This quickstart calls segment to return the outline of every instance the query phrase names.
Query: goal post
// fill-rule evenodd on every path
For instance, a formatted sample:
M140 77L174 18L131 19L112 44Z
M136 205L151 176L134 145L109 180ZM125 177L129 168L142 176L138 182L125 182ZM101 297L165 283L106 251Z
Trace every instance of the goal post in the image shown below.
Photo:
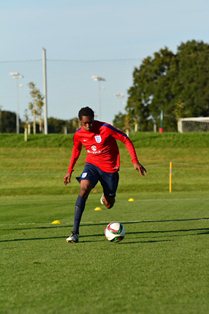
M182 118L178 119L178 125L177 123L178 132L182 133L185 132L209 132L209 117L190 117L186 118Z

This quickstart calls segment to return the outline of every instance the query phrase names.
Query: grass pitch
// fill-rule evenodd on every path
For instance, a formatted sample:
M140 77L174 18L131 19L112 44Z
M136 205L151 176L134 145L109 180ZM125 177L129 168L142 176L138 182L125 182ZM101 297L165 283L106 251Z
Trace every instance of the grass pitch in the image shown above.
M74 205L78 189L75 179L68 187L63 187L63 176L67 167L69 154L68 148L20 147L1 147L0 182L0 246L1 250L0 261L1 284L0 289L0 313L120 313L196 313L207 313L209 309L209 273L209 248L208 244L209 234L209 184L208 175L209 149L205 147L193 148L168 148L147 147L141 149L141 160L148 170L148 177L140 178L132 168L126 152L122 150L122 165L120 183L116 203L113 209L95 212L93 208L100 206L99 201L101 190L99 185L90 196L83 217L80 232L80 244L66 244L65 239L72 229ZM107 223L114 220L122 222L126 230L126 238L120 243L110 243L104 237L104 229ZM168 192L169 161L171 157L174 165L173 176L173 193ZM82 161L79 161L74 178L82 167ZM51 222L57 219L61 221L60 225L52 225ZM134 202L127 202L130 197L134 198Z

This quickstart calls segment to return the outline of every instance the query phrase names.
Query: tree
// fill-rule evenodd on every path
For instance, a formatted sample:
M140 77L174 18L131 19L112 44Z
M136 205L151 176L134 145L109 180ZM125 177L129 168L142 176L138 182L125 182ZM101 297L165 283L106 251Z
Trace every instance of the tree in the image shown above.
M126 109L131 115L134 120L138 119L140 128L140 130L149 130L153 128L152 121L154 121L159 125L161 110L166 116L168 109L168 103L170 103L173 98L172 90L171 86L171 73L169 70L173 63L174 55L168 48L165 48L155 53L153 58L148 57L143 60L142 64L139 68L135 68L133 75L133 85L128 91L129 96Z
M30 82L28 85L30 89L30 93L32 100L29 104L28 107L33 117L33 132L35 135L36 131L36 121L38 117L39 128L39 132L42 132L43 128L43 120L42 115L43 111L44 101L43 103L44 98L41 93L40 91L33 82Z
M116 114L113 121L113 125L117 128L125 131L125 120L126 114L121 113L120 111L117 115Z
M182 43L178 48L176 58L176 77L175 81L173 85L173 91L175 95L175 101L177 105L176 112L178 119L179 115L179 105L181 108L181 117L202 116L209 116L209 49L209 45L202 42L198 42L193 40L186 43Z
M16 132L16 113L13 112L0 110L0 132L3 133L12 133Z
M48 119L48 129L49 133L61 133L65 132L70 133L74 133L75 131L78 127L79 121L78 123L78 118L74 118L70 120L64 120L51 117L49 118Z
M177 129L177 121L179 117L200 116L209 116L209 45L198 41L193 40L181 44L177 49L176 55L167 48L162 49L158 52L154 53L153 57L149 57L145 58L139 68L135 68L133 74L133 86L129 87L127 105L125 109L130 116L130 124L133 129L138 120L140 130L152 130L152 120L159 127L163 113L163 127L168 131L173 131Z

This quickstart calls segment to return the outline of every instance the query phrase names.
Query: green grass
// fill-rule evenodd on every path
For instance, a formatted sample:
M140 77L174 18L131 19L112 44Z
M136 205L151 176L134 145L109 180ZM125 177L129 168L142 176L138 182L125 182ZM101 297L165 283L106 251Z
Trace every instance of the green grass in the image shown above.
M0 276L1 280L0 291L0 313L126 313L160 314L205 313L209 312L209 287L208 283L209 251L208 247L209 231L209 214L208 210L209 194L209 148L202 142L201 135L198 143L196 134L187 138L186 148L183 144L184 140L179 136L177 140L181 145L164 145L161 141L157 146L155 140L148 146L144 143L136 142L137 150L141 160L148 170L148 175L142 179L132 168L129 157L124 148L121 148L122 162L117 200L113 209L97 212L93 209L98 206L101 189L99 184L90 196L83 217L80 232L80 243L75 245L67 244L65 239L72 229L74 205L78 189L75 177L82 169L83 155L78 163L70 186L63 186L63 176L66 170L70 153L70 145L43 145L36 139L38 145L29 147L18 145L19 137L11 139L12 145L0 144L1 161L0 166ZM126 238L119 244L109 243L104 237L104 228L108 222L116 220L125 224ZM173 160L173 193L168 192L169 161ZM61 220L61 225L54 226L50 223L56 219ZM51 143L59 140L59 136L50 136ZM127 202L130 197L134 198L135 202ZM153 134L143 135L148 139ZM0 143L4 142L2 135Z
M164 134L149 132L130 133L130 136L134 143L136 147L148 147L163 148L167 147L169 148L173 147L178 148L192 147L204 148L202 147L209 148L209 138L208 133L185 133L181 134L177 133L162 133ZM50 134L46 136L41 134L33 135L28 136L28 140L26 143L24 140L24 134L4 134L0 136L0 147L58 147L71 147L73 134L64 135L62 134Z

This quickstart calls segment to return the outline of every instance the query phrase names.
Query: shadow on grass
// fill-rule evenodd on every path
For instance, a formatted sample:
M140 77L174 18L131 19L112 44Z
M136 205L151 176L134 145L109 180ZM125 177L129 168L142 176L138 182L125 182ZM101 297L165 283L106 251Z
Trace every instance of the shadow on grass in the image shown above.
M1 243L15 242L24 241L31 241L48 240L61 239L65 240L65 237L61 236L57 237L50 237L42 238L44 237L38 238L23 238L7 240L0 240ZM104 237L101 239L101 235L89 235L81 237L81 239L79 243L95 243L107 241ZM160 239L162 240L138 240L121 242L111 244L130 244L147 243L151 243L168 242L172 240L164 240ZM85 240L82 238L88 237L92 237L90 236L97 237L97 239L95 240ZM71 242L70 245L72 245ZM69 246L69 243L68 244Z
M10 239L0 240L0 243L12 242L27 241L42 240L52 240L62 238L62 239L66 237L60 236L55 236L57 237L53 236L55 237L46 237L30 238L24 238Z
M132 244L145 243L143 244L153 243L168 242L172 241L173 240L168 240L164 239L166 240L145 240L135 241L131 241L119 242L120 245Z
M140 236L147 235L146 237L151 238L153 238L157 236L159 238L164 236L167 237L175 237L203 235L209 235L209 228L192 228L188 229L184 229L164 230L158 230L144 231L126 232L126 236L129 235L138 235L137 239L133 241L123 242L124 244L139 243L146 243L167 242L172 240L164 239L159 239L151 240L153 239L145 240L141 240L145 237L140 238ZM10 239L0 240L0 243L16 242L21 241L34 241L45 240L64 239L66 238L66 234L62 236L43 237L31 238L22 238ZM97 242L101 241L101 237L105 238L103 233L97 233L95 234L89 234L80 236L81 243L88 242ZM83 240L86 238L95 238L96 236L97 240ZM182 233L180 234L173 234L175 233ZM161 236L159 234L165 234ZM172 234L169 233L174 233Z
M172 233L181 232L185 233L192 232L196 232L195 234L197 235L202 234L208 234L209 232L209 228L191 228L187 229L181 229L165 230L154 230L148 231L132 232L128 232L125 234L134 234L132 235L141 234L151 234L168 233ZM204 231L202 232L197 232L198 231ZM190 235L192 234L187 234ZM171 235L174 236L176 235ZM186 233L185 235L187 235ZM176 236L178 236L177 234Z
M125 225L134 224L156 223L178 222L197 221L205 220L209 220L209 217L201 217L199 218L188 218L183 219L181 218L177 219L173 219L153 220L148 220L128 221L121 221L121 223ZM16 230L14 231L23 230L38 230L64 228L72 228L73 225L71 224L64 224L66 225L62 225L50 226L52 225L46 226L38 226L14 228L1 228L1 230ZM81 223L81 227L98 226L104 226L110 222L108 221L104 222L94 223Z

